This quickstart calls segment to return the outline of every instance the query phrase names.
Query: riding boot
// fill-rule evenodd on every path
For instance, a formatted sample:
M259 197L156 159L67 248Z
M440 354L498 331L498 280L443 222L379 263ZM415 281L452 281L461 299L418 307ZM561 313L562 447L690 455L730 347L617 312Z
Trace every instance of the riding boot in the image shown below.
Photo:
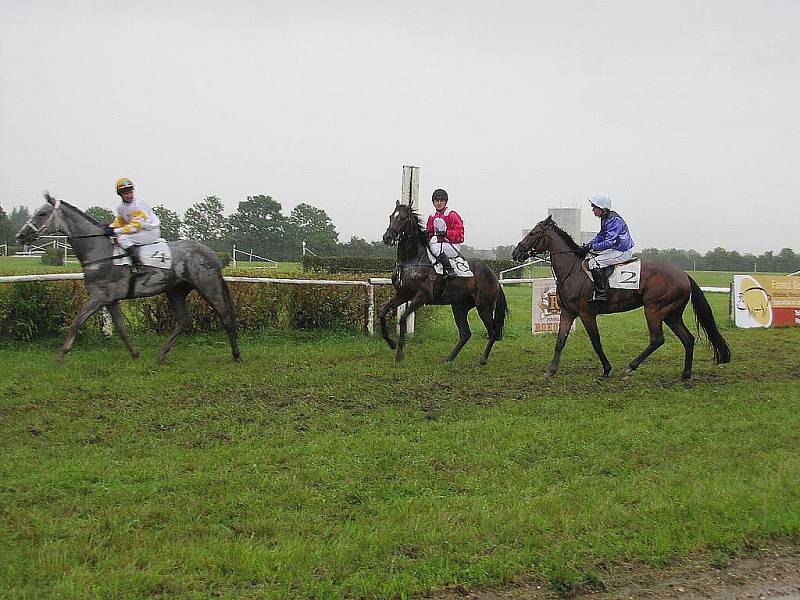
M125 254L131 259L132 263L132 271L137 272L141 270L142 264L140 260L137 246L131 246L124 249Z
M457 276L453 268L449 258L443 251L439 256L439 260L443 267L444 272L443 275L443 279L449 279Z
M592 301L608 301L608 286L605 269L601 268L590 269L594 280L595 292Z

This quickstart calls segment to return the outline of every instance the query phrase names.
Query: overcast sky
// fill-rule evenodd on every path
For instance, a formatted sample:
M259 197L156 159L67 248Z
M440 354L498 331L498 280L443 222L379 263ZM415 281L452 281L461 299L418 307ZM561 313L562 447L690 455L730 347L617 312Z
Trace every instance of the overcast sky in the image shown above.
M325 209L337 226L342 242L354 235L379 240L401 187L402 164L421 166L420 204L427 213L433 188L447 189L451 206L464 217L468 243L479 248L518 243L521 229L542 220L551 206L586 206L587 196L610 192L616 209L627 220L638 247L730 248L750 252L800 246L800 2L793 0L514 2L332 2L78 1L0 0L0 204L8 213L13 205L39 206L43 188L80 207L115 206L114 180L131 177L141 198L179 212L208 195L219 195L230 214L247 195L268 194L280 202L286 214L301 201ZM597 229L598 221L584 208L584 229Z

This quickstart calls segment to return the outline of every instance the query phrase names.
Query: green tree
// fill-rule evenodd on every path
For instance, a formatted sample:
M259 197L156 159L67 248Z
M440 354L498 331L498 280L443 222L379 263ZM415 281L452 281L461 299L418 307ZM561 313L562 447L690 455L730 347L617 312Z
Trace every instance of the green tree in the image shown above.
M174 241L180 239L181 220L179 216L176 212L166 208L162 205L158 205L153 208L154 213L159 217L161 233L166 240Z
M182 230L184 238L196 240L206 243L215 250L222 250L225 246L225 237L227 229L227 221L224 215L224 207L220 199L215 196L208 196L202 201L194 204L186 210L183 221Z
M86 215L91 217L100 223L106 225L110 224L115 218L114 212L104 207L98 206L93 206L88 208L85 212Z
M338 250L338 254L343 256L360 257L370 256L372 249L371 244L364 239L353 235L350 240L346 243L339 244Z
M4 209L0 205L0 244L5 243L10 243L10 239L14 236L16 232L11 232L11 222L9 218Z
M281 212L281 205L269 196L264 195L248 196L247 200L239 203L237 211L229 217L229 240L244 250L250 250L263 257L272 259L283 258L290 253L284 238L287 220Z
M500 260L510 260L515 246L511 245L503 245L501 246L496 246L494 249L494 253L495 259Z
M14 235L27 222L31 215L29 209L25 206L20 206L13 209L10 216L11 229Z
M300 250L302 241L306 241L308 248L317 255L326 256L335 254L337 249L338 233L330 218L325 211L305 203L301 203L292 210L287 222L285 239L290 248L286 248L290 255L292 249Z

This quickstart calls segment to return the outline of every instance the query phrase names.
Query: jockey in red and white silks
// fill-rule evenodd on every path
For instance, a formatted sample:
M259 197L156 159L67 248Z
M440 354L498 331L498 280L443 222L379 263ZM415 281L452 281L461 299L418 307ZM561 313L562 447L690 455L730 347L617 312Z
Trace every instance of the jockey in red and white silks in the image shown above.
M464 224L458 213L446 207L448 199L447 194L444 190L438 189L433 194L433 201L435 212L429 216L426 227L429 237L429 247L432 254L438 258L443 252L448 259L460 256L460 245L464 240Z

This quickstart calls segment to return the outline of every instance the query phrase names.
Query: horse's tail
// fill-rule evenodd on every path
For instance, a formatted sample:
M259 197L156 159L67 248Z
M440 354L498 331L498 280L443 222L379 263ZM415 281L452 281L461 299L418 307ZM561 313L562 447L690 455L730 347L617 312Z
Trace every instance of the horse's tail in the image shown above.
M705 332L713 348L715 361L716 365L730 362L731 354L729 347L727 343L718 330L711 308L703 292L695 281L689 276L691 287L691 300L697 323Z
M495 339L498 340L502 339L504 328L505 320L509 310L502 285L498 285L499 289L498 297L495 304L494 315L494 327Z

